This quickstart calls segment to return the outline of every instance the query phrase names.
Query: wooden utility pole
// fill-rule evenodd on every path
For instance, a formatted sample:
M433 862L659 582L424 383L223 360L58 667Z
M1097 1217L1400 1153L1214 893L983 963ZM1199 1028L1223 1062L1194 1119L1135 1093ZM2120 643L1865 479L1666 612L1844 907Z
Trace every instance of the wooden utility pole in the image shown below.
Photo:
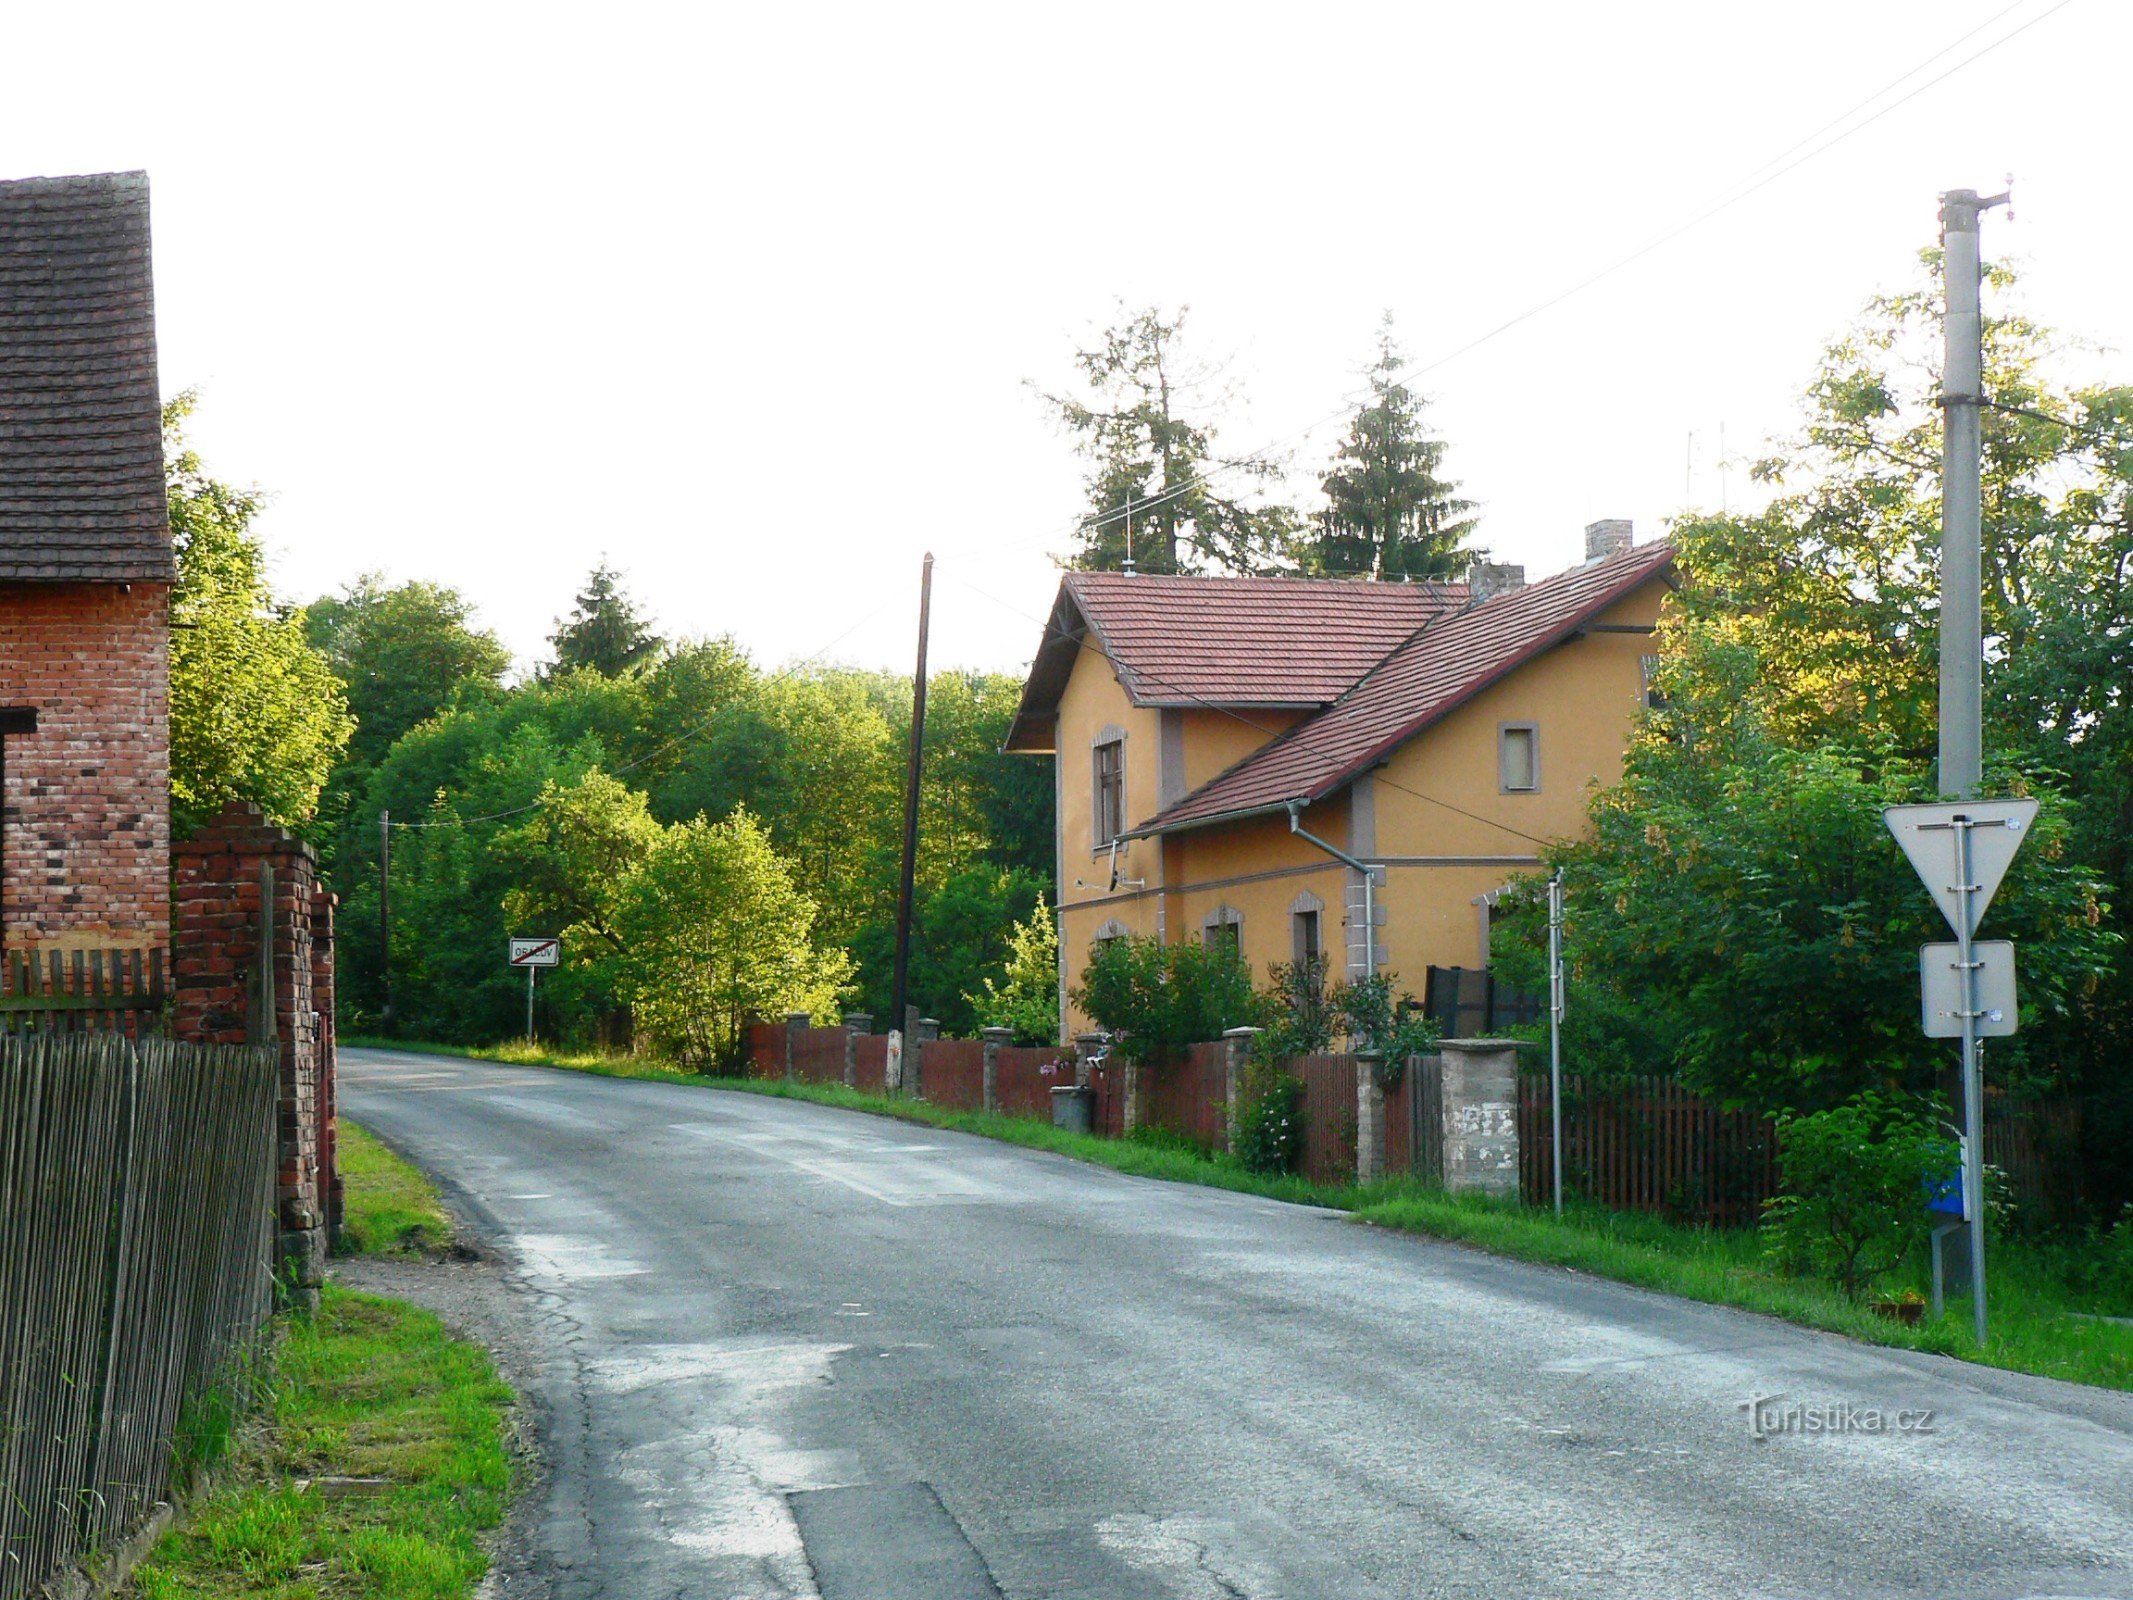
M393 1014L390 969L390 818L388 809L381 809L379 820L380 841L379 894L379 951L382 992L381 1022L383 1031L389 1035L393 1027Z
M918 840L923 744L927 686L927 655L933 558L929 551L923 560L912 721L910 730L890 1027L903 1031L906 1023L916 857ZM903 1040L908 1059L911 1040Z

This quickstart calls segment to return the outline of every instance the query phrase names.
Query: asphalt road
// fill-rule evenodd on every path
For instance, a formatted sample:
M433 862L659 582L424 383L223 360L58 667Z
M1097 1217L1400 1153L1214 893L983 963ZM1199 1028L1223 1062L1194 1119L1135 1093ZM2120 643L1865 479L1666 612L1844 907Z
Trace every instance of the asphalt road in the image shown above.
M526 1289L555 1469L535 1530L561 1596L964 1600L964 1596L1331 1600L1382 1597L2133 1596L2133 1398L1894 1352L1226 1193L1150 1182L986 1141L746 1094L347 1050L343 1108L439 1177ZM1807 1431L1805 1406L1837 1412L1846 1431Z

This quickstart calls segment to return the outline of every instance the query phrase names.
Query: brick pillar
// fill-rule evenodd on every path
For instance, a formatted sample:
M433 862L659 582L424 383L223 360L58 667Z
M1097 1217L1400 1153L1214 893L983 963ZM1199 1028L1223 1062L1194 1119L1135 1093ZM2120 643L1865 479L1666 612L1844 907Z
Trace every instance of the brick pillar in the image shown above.
M847 1087L857 1088L857 1044L859 1036L870 1033L873 1018L869 1013L849 1012L844 1014L843 1021L846 1032L844 1049L843 1080Z
M1385 1145L1384 1130L1384 1093L1381 1076L1384 1058L1381 1052L1365 1051L1356 1055L1357 1130L1356 1182L1360 1185L1376 1181L1383 1174Z
M338 1242L345 1215L344 1185L338 1161L337 1116L337 1022L335 972L336 949L335 913L338 897L321 886L314 889L311 908L313 1004L318 1026L319 1144L320 1185L330 1245Z
M299 1308L314 1309L324 1272L332 1182L332 1140L324 1131L332 1116L331 986L321 996L317 984L321 959L331 971L330 919L323 954L314 931L321 895L312 848L247 804L232 804L173 852L178 908L173 965L172 1035L203 1043L272 1043L280 1058L277 1203L284 1281ZM272 930L262 948L262 923Z
M785 1019L783 1046L784 1079L789 1083L796 1079L796 1046L799 1035L809 1026L810 1012L801 1011L787 1013Z
M1229 1029L1223 1035L1225 1047L1225 1152L1235 1155L1242 1078L1256 1037L1260 1030L1252 1026Z
M994 1113L998 1108L998 1071L1000 1050L1014 1040L1014 1030L1006 1027L988 1027L981 1030L983 1045L983 1110Z
M1439 1045L1441 1078L1442 1180L1446 1190L1516 1198L1520 1191L1516 1104L1516 1041L1501 1039L1446 1040Z

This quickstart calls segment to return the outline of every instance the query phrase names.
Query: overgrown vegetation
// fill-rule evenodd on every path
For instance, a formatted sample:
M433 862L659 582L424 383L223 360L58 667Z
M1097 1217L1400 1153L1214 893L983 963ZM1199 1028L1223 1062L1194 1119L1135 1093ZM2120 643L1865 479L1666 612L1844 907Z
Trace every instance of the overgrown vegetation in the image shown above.
M1546 852L1564 874L1572 1003L1565 1024L1565 1057L1588 1081L1626 1074L1676 1074L1707 1093L1768 1111L1815 1112L1868 1092L1927 1095L1953 1051L1920 1035L1916 946L1948 934L1881 822L1884 806L1935 797L1940 459L1938 260L1917 289L1873 300L1863 321L1826 351L1798 434L1754 468L1772 497L1761 511L1685 516L1671 530L1687 585L1661 621L1656 705L1633 741L1621 784L1595 797L1592 835ZM2133 973L2124 944L2133 909L2133 585L2133 389L2056 383L2055 337L2011 310L2013 279L1999 268L1987 280L1984 538L1988 792L2036 796L2044 810L1992 907L1987 933L2019 942L2023 1030L1992 1045L1987 1076L1996 1088L2080 1097L2090 1203L2106 1217L2133 1196ZM1539 991L1545 924L1538 887L1496 921L1498 971Z
M276 1349L271 1394L264 1415L239 1431L208 1487L132 1576L130 1592L144 1600L307 1600L324 1595L401 1600L454 1600L471 1593L487 1566L480 1538L501 1521L512 1479L502 1420L512 1398L479 1348L451 1338L434 1316L409 1306L328 1286L316 1318L288 1322Z
M1868 1286L1920 1251L1932 1220L1924 1205L1932 1179L1954 1174L1958 1164L1957 1143L1940 1134L1930 1114L1872 1091L1820 1112L1782 1117L1778 1122L1779 1156L1784 1191L1767 1204L1764 1231L1772 1260L1796 1274L1825 1277L1850 1299L1860 1300Z
M343 1230L336 1247L339 1254L434 1256L448 1251L455 1234L434 1185L413 1166L392 1153L361 1125L342 1117L338 1123L337 1148L345 1195Z
M238 1404L239 1386L219 1391L180 1420L179 1469L195 1496L130 1580L127 1592L144 1600L319 1600L457 1600L472 1593L487 1567L482 1538L501 1521L512 1482L505 1418L513 1398L480 1348L450 1337L435 1317L410 1305L327 1286L317 1316L283 1318L266 1368L256 1376L257 1406ZM370 1254L434 1254L450 1244L451 1228L432 1185L358 1126L343 1120L340 1133L347 1206L344 1252Z

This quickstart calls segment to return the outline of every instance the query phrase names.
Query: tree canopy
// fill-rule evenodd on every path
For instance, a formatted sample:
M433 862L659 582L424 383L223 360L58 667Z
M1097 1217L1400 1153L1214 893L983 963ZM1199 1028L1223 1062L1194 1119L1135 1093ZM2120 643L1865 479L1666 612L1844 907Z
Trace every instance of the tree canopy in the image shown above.
M559 620L549 641L556 654L555 669L561 674L585 669L611 678L656 656L664 641L654 634L621 583L621 575L603 559L589 575L570 616Z
M335 761L354 729L342 688L325 659L307 641L302 619L274 601L263 551L250 525L263 503L257 491L235 488L212 477L183 434L198 398L188 390L165 404L163 418L167 500L178 569L171 605L170 701L172 826L181 837L232 801L255 802L273 821L294 827L309 822Z
M1089 509L1073 559L1081 568L1119 570L1130 556L1137 570L1166 573L1212 570L1250 573L1284 568L1299 524L1292 508L1223 493L1217 483L1249 486L1278 480L1282 467L1262 458L1221 456L1211 414L1222 402L1215 372L1185 355L1181 341L1188 307L1168 314L1153 307L1129 313L1121 304L1118 321L1073 357L1085 392L1044 395L1088 464L1086 482Z
M1458 485L1443 476L1444 442L1430 436L1423 422L1424 401L1400 377L1408 362L1395 341L1389 312L1380 330L1377 358L1367 372L1371 393L1357 411L1328 471L1319 480L1327 503L1314 517L1302 551L1305 568L1315 575L1358 575L1383 580L1449 579L1463 575L1473 556L1466 543L1477 527L1474 503L1458 496Z

